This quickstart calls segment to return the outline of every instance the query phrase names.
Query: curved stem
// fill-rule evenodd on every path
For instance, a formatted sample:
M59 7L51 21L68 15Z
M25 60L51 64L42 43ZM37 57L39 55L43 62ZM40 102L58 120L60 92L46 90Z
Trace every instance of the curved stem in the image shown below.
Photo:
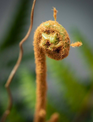
M31 12L31 20L29 29L26 35L19 44L20 50L19 56L17 62L9 76L9 77L5 85L6 88L8 93L9 99L9 104L7 109L4 113L1 119L1 122L5 122L6 119L9 114L12 107L12 97L11 92L9 87L12 80L21 62L23 54L23 49L22 44L26 41L30 34L32 29L33 24L33 20L34 10L36 0L34 0L33 3L32 9Z
M46 79L46 59L44 51L40 48L39 47L37 43L36 44L36 39L34 45L35 56L36 70L36 83L37 85L36 98L37 96L36 101L36 108L34 122L45 122L46 108L46 92L47 88Z

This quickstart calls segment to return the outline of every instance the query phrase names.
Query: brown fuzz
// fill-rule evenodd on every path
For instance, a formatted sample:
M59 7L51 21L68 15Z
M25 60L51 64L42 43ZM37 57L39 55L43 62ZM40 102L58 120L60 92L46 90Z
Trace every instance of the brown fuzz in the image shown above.
M76 42L74 43L73 43L69 46L76 47L82 46L82 42Z
M53 12L54 11L53 15L55 22L57 18L57 12L58 12L54 6L53 8Z
M68 34L64 27L63 27L56 21L48 20L50 21L47 21L43 23L39 26L35 32L34 39L34 44L37 43L38 47L42 49L43 49L43 50L46 54L49 57L56 60L61 60L66 57L68 56L70 48L70 39ZM43 37L42 35L43 33ZM51 41L52 39L52 43ZM44 37L45 36L47 37ZM54 39L56 40L53 40Z
M56 21L49 20L41 24L36 30L34 36L34 49L35 55L36 71L36 82L37 86L36 93L36 108L34 122L45 122L45 120L46 114L44 114L46 111L46 93L47 89L46 78L46 58L45 54L49 57L56 60L61 60L66 57L68 56L70 47L70 40L67 32L63 26L62 26ZM58 120L54 119L53 122L58 122L56 121ZM56 117L53 117L51 118L55 118Z

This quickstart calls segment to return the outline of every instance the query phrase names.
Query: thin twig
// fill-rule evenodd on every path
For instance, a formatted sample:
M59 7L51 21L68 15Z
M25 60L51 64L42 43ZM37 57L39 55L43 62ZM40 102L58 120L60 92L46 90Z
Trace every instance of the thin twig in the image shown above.
M9 99L9 104L7 109L4 113L2 117L1 122L5 122L6 119L9 114L12 107L12 97L11 92L9 87L12 80L21 62L23 54L23 49L22 44L26 41L30 34L32 29L33 23L34 7L35 7L36 0L34 0L33 3L32 9L31 12L30 25L29 29L26 35L19 44L20 49L19 56L17 62L9 76L9 77L5 85L6 88L8 93Z

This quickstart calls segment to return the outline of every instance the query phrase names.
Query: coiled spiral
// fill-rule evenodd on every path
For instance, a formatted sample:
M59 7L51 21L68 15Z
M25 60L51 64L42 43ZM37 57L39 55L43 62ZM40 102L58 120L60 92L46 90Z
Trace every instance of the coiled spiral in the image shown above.
M46 54L49 57L56 60L62 60L64 58L68 56L70 48L70 39L68 34L65 28L56 21L49 20L49 21L44 22L40 24L40 25L36 30L34 36L34 40L38 45L39 47L43 49L43 50Z

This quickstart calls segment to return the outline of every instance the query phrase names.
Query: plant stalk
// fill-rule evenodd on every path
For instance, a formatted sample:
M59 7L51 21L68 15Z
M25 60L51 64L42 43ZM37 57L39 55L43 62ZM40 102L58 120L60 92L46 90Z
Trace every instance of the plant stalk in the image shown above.
M35 39L34 44L35 57L36 69L36 86L37 84L36 93L36 108L34 122L45 122L46 110L46 93L47 89L46 76L46 57L44 52L43 49L40 48Z

